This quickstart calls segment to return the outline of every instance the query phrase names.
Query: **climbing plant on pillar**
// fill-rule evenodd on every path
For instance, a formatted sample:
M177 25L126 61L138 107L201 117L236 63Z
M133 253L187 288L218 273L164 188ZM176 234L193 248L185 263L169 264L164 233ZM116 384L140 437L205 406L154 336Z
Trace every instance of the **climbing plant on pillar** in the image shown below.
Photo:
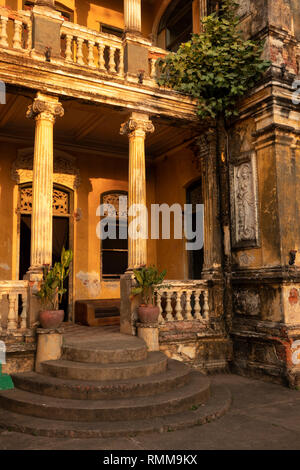
M203 19L202 34L193 34L190 41L181 45L176 53L171 53L157 63L159 73L157 81L160 86L165 86L195 98L198 102L198 115L201 120L213 120L216 134L216 151L220 193L220 216L223 233L224 272L230 264L225 248L229 235L229 200L227 150L229 121L238 114L238 100L248 92L262 77L271 64L262 58L263 42L246 39L240 29L240 22L237 12L238 4L233 0L223 0L218 11Z

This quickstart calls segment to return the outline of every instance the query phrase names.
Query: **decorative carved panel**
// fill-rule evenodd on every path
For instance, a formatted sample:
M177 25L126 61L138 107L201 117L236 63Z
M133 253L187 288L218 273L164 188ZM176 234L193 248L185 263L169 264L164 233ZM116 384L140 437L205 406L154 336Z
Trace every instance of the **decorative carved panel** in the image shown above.
M248 315L259 316L260 314L261 307L259 294L253 290L247 289L241 289L241 290L234 292L233 301L234 299L234 310L236 314L243 315Z
M53 215L69 215L69 197L68 193L57 189L53 189ZM21 188L20 193L20 212L30 214L32 213L32 188L30 187L28 188Z
M71 189L75 190L79 187L81 182L79 170L75 166L75 159L57 151L55 153L54 160L53 179L54 183L63 185ZM11 178L19 184L21 184L32 182L33 178L33 150L28 150L26 151L21 151L18 157L13 163L11 171Z
M255 152L248 152L230 164L230 181L231 203L231 219L232 241L233 248L251 247L255 247L259 245L259 231L258 208L257 174Z
M105 194L102 197L102 204L109 204L113 206L116 212L116 216L120 218L127 218L127 195L123 193L119 193L113 192L115 193ZM112 214L107 214L110 215L114 215Z

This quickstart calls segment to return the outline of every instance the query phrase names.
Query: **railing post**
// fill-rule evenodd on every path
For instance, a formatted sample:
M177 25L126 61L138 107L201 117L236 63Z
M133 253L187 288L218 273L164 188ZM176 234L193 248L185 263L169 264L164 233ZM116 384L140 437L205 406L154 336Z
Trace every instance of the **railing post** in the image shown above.
M14 29L13 44L13 48L16 49L22 49L21 41L22 29L22 22L18 20L15 20L14 23Z
M16 303L17 299L15 294L10 294L9 292L8 297L8 306L9 306L7 319L8 319L7 325L7 329L8 331L12 331L16 330L18 325L17 318L17 314Z
M195 304L194 309L195 313L194 317L196 320L200 320L202 319L201 314L200 297L200 292L199 290L195 290L195 295L194 293L195 299Z
M8 18L3 16L1 16L1 27L0 42L0 46L2 47L6 47L8 46L7 35L7 26Z
M124 75L124 54L123 47L121 47L119 51L120 51L119 62L119 75L122 76Z
M115 73L116 71L115 54L116 48L112 46L110 46L109 51L109 72L111 73Z
M27 327L27 293L23 293L21 294L22 302L22 307L21 320L21 324L20 326L22 329L26 329Z
M203 314L203 318L205 321L209 320L209 309L208 296L208 292L206 289L203 293L204 299Z
M186 290L186 312L185 319L188 320L188 321L193 319L191 312L192 312L191 303L191 299L192 291L188 290Z
M99 64L99 69L101 70L105 70L105 61L104 54L105 46L101 41L98 45Z
M65 51L66 61L70 62L74 61L72 59L72 44L73 36L69 34L67 34L66 37L66 49Z
M83 54L83 53L82 49L84 40L81 38L77 37L77 64L82 65L84 65Z
M164 324L165 322L162 313L163 311L161 303L161 293L158 291L156 291L156 303L159 309L159 313L158 322L160 324Z
M172 293L171 291L167 291L166 294L166 320L169 321L174 321L173 314L172 315L173 309L172 311L171 299Z
M176 305L175 309L176 313L176 320L180 321L183 320L182 312L181 301L181 297L182 293L179 289L176 293Z
M90 40L88 42L88 66L91 67L95 67L94 56L94 48L95 42Z

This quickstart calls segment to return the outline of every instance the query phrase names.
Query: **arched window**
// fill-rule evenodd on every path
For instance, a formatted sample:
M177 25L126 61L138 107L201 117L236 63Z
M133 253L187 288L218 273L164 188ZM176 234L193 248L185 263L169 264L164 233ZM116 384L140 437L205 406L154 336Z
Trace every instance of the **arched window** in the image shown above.
M193 31L193 0L174 0L166 10L160 22L158 30L158 45L163 48L172 51L176 51L182 42L186 42L189 40Z

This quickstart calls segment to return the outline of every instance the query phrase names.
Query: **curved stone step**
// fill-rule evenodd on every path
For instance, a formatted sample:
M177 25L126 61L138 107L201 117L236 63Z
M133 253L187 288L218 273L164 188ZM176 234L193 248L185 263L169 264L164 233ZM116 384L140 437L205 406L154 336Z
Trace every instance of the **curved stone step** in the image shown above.
M163 416L187 410L192 406L205 403L209 399L210 393L210 381L199 372L193 371L191 374L191 380L186 386L160 394L148 397L135 397L111 400L75 400L47 397L16 389L0 392L0 406L10 411L35 417L67 421L95 422L96 421L117 421L122 420L127 421L148 419L157 416Z
M99 400L104 399L109 400L117 398L148 396L168 391L174 388L180 388L189 382L190 376L190 367L180 362L172 360L168 360L168 369L162 374L158 374L136 379L129 379L125 381L105 381L105 382L69 380L46 376L33 372L20 373L11 375L15 386L19 389L30 392L52 397L83 400Z
M65 340L63 347L63 358L70 361L89 363L98 363L102 364L121 363L136 361L141 361L147 359L147 348L145 342L139 338L132 336L119 334L115 333L113 337L107 336L88 339L78 342L73 338Z
M41 364L43 373L52 376L66 379L85 380L89 381L94 380L102 381L113 380L126 380L132 378L136 378L148 376L161 373L166 371L167 363L167 358L163 353L157 352L153 352L148 354L147 358L145 360L133 362L125 363L103 364L68 361L63 359L54 361L46 361Z
M147 420L132 421L98 422L89 423L85 422L69 422L52 420L32 417L29 420L27 416L0 409L0 428L16 432L20 432L40 436L63 438L80 438L84 439L91 438L126 437L133 437L138 434L154 432L168 432L183 429L197 425L202 425L213 420L221 417L227 412L231 404L231 394L228 388L222 385L211 385L211 398L203 405L198 407L192 406L188 411L162 417L158 417Z

